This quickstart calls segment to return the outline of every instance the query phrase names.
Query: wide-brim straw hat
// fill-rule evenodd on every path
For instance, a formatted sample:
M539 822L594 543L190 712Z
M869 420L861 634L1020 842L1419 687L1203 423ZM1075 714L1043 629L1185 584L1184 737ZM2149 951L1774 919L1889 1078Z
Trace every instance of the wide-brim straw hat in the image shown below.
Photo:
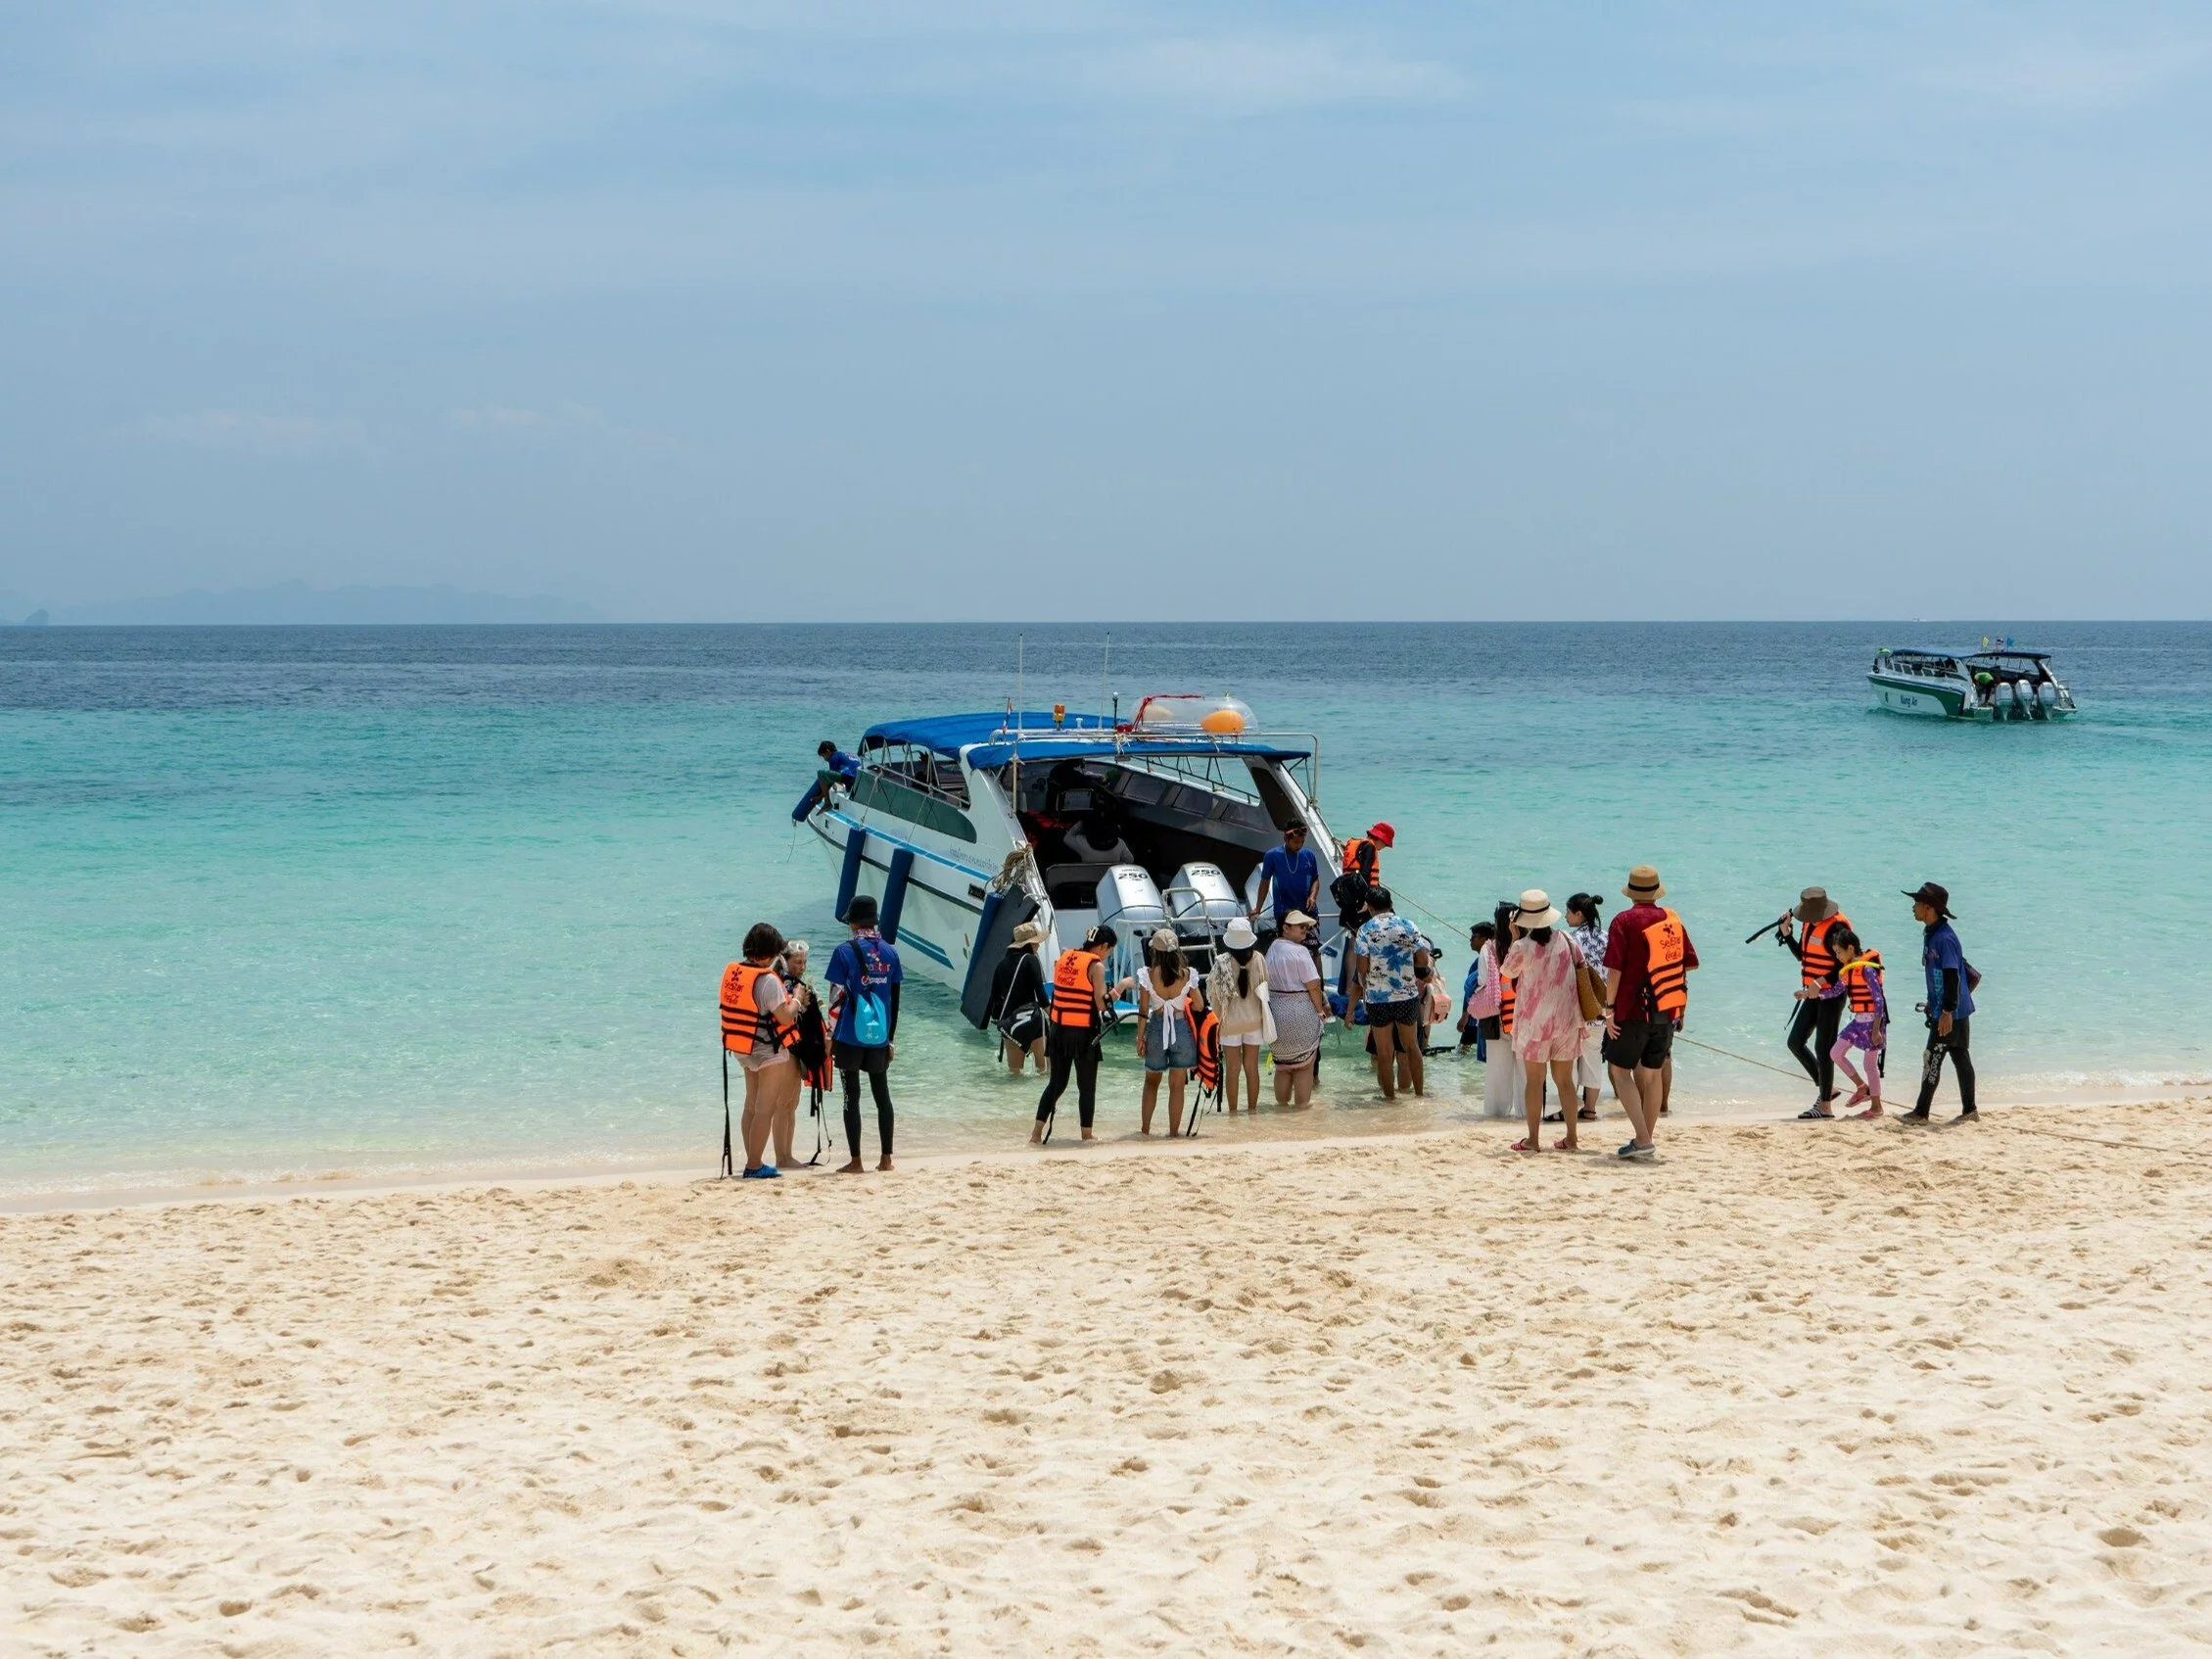
M1797 913L1798 919L1806 923L1815 923L1826 920L1840 914L1840 906L1828 896L1823 888L1815 886L1803 889Z
M1523 892L1517 907L1516 922L1525 928L1533 929L1556 926L1562 919L1559 911L1552 905L1547 893L1540 889L1530 889Z
M1040 942L1046 935L1046 927L1036 921L1026 921L1016 926L1012 936L1012 944L1016 947L1026 947Z
M1622 895L1640 902L1665 896L1667 890L1656 868L1651 866L1638 866L1631 869Z
M1313 917L1302 911L1293 910L1285 915L1282 920L1282 926L1312 926L1316 924Z

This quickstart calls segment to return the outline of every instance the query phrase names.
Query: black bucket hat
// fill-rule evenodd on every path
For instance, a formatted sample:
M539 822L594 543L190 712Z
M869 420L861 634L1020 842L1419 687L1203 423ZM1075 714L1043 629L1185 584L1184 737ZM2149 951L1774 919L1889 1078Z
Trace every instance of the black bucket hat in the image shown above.
M1917 889L1903 894L1918 904L1925 904L1936 910L1939 917L1949 919L1954 917L1948 905L1948 889L1940 884L1928 880Z

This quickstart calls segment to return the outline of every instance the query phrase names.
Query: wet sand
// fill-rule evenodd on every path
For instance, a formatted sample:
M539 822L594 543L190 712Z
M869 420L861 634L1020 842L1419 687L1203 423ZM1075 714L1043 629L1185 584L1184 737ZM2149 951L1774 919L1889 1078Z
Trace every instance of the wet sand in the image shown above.
M0 1217L0 1649L39 1653L977 1653L1284 1652L1697 1654L2183 1653L2212 1639L2212 1132L2203 1102L1999 1114L1966 1128L1686 1122L1653 1164L1506 1154L1510 1125L1349 1144L1107 1149L918 1164L893 1176L393 1193Z

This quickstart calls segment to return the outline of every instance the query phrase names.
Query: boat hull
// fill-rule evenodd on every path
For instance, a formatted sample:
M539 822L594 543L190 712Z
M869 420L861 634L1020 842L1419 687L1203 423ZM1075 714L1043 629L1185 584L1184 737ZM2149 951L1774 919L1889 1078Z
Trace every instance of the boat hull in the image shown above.
M1983 723L2066 720L2074 711L2070 707L2047 705L2032 713L2013 706L1993 706L1972 701L1965 687L1927 679L1868 674L1877 709L1907 716Z
M892 836L879 826L860 826L840 812L817 815L809 824L824 848L834 880L841 880L849 839L856 833L865 835L852 893L872 896L884 912L890 910L894 861L904 867L903 895L899 900L895 942L906 970L946 985L957 994L964 988L991 875L927 844L924 835Z

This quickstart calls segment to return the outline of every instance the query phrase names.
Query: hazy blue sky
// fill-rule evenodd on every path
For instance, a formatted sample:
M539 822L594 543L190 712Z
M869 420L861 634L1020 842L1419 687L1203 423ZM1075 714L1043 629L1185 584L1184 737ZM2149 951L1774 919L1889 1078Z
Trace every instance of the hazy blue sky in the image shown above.
M559 593L635 619L1032 617L2202 616L2212 613L2212 10L2187 5L1217 6L948 4L36 4L0 0L0 587L52 605L292 579Z

